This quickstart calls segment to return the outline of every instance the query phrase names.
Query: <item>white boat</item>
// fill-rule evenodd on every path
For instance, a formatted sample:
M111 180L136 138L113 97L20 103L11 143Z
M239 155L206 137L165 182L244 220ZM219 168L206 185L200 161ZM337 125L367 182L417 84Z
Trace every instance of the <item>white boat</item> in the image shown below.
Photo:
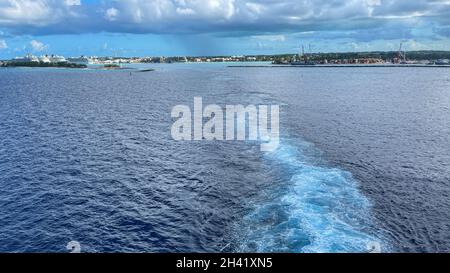
M51 60L47 57L49 56L46 55L39 57L39 61L43 63L51 63Z
M91 64L93 63L91 58L86 57L84 56L80 56L82 57L78 57L68 58L68 60L70 63L81 64Z
M67 62L66 58L62 56L54 55L52 55L47 58L49 59L51 63L58 63Z
M27 54L26 56L22 57L17 57L12 60L14 62L39 62L39 58L36 58L38 57L31 55L33 54Z

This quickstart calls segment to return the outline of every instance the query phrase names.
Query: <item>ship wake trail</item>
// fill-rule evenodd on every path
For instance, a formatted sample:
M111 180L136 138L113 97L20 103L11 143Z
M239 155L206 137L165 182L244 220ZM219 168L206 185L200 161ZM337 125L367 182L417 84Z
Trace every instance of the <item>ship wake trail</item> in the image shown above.
M244 252L344 252L368 252L368 246L374 245L380 245L384 248L380 235L373 231L370 216L371 205L367 198L359 192L356 182L350 173L342 170L311 163L313 159L306 155L305 151L311 149L311 145L305 142L297 142L295 146L284 143L280 145L279 149L266 155L267 163L283 175L282 181L272 188L265 191L239 225L239 241L238 250Z

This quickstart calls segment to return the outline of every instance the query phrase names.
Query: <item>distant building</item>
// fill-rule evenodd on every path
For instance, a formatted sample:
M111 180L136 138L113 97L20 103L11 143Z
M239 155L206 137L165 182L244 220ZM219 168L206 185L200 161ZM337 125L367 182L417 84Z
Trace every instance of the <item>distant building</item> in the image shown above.
M439 59L435 61L435 64L438 65L448 65L450 64L450 60L446 59Z
M152 62L155 63L165 63L165 57L161 57L163 56L159 57L156 57L152 58Z
M211 61L214 62L225 62L226 60L226 58L220 57L216 58L212 58Z

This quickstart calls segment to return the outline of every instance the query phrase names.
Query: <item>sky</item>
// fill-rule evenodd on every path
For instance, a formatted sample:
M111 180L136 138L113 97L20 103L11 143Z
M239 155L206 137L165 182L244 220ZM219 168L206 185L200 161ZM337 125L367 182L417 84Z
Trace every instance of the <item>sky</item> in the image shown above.
M405 50L450 50L450 0L225 0L0 0L0 60L31 53L36 55L55 54L67 56L173 56L238 55L298 53L302 45L310 52L376 51L381 50L398 50L401 41Z

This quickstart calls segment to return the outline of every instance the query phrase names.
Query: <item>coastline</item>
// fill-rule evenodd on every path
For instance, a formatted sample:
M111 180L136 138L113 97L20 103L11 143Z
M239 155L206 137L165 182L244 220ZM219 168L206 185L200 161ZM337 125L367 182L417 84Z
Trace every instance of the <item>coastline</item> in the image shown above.
M290 68L294 67L299 68L374 68L372 67L381 68L388 68L392 67L399 68L412 68L416 67L425 68L450 68L450 65L426 65L404 64L393 64L367 65L361 64L363 65L229 65L226 67L233 68Z
M0 65L0 67L11 68L19 67L40 68L63 68L80 69L87 68L87 65L82 64L70 63L61 62L59 63L53 63L33 62L5 62Z

